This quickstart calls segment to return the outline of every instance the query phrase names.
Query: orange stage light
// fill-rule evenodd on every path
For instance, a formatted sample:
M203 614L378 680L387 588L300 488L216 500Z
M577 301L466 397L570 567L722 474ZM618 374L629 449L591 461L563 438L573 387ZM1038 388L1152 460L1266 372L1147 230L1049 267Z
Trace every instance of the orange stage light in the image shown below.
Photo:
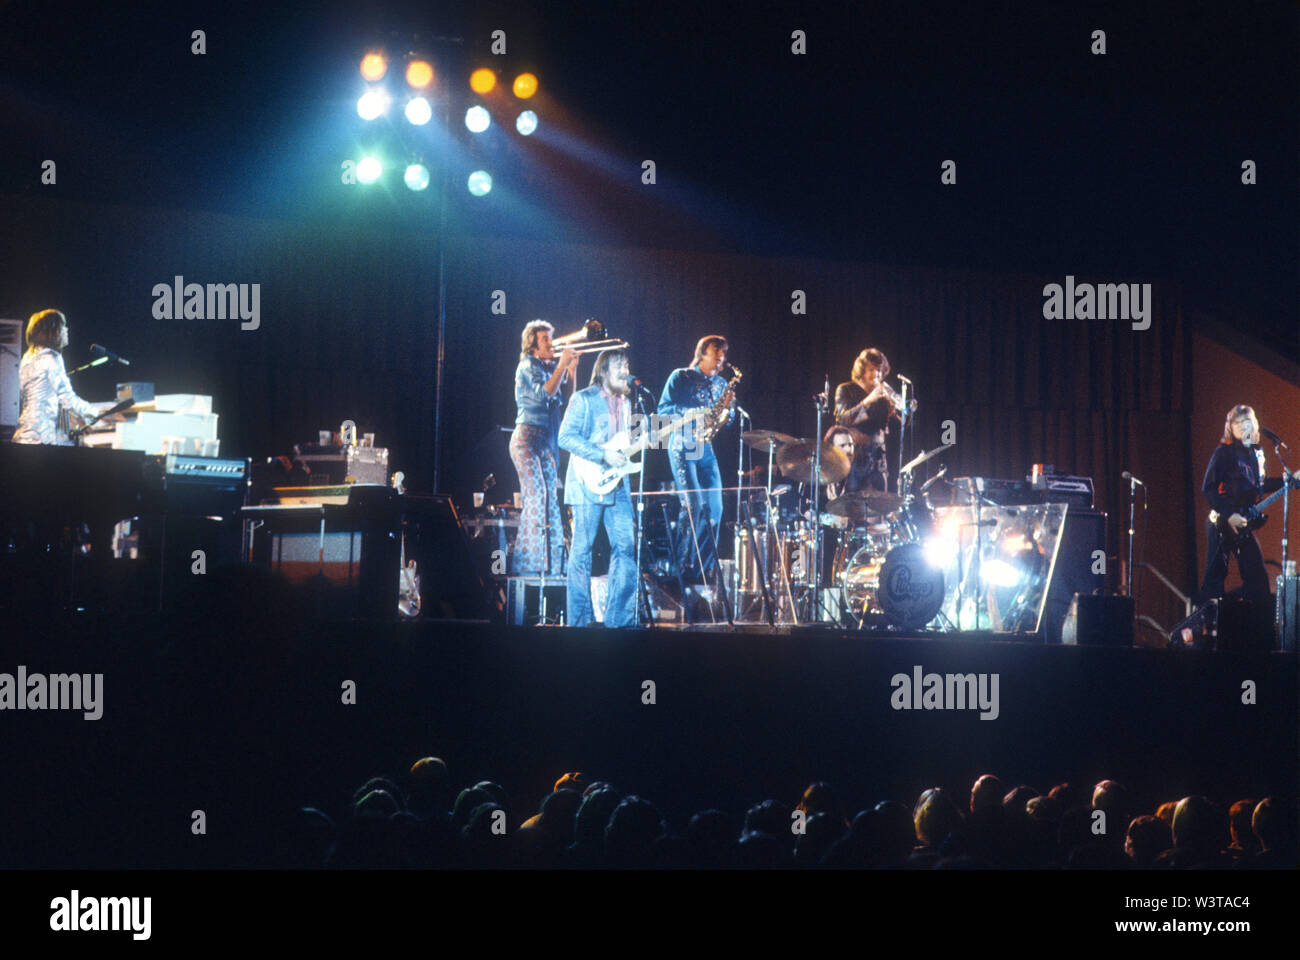
M425 87L432 83L434 74L431 64L423 60L413 60L406 66L406 80L409 85L417 89Z
M485 95L493 90L496 85L496 76L492 70L485 68L480 68L473 71L469 81L471 89L477 94Z
M388 66L388 62L382 54L373 52L364 56L361 62L360 71L364 79L370 82L375 82L381 79L386 73Z
M523 99L531 98L536 92L538 87L538 81L535 75L528 73L523 73L516 77L513 84L513 91L516 97Z

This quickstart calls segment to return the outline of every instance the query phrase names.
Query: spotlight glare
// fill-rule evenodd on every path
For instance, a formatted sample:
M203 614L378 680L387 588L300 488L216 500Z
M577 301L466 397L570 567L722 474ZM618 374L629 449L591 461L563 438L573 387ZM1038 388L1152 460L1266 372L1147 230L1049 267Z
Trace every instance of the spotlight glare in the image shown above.
M470 132L481 133L488 129L490 122L490 116L487 110L479 104L466 110L465 123Z
M944 569L957 558L959 551L958 543L954 540L938 536L925 539L923 546L923 554L927 562L933 567Z
M431 118L432 114L431 106L428 100L423 96L412 98L407 104L405 110L405 116L410 123L417 126L427 124Z
M479 197L484 196L491 191L492 183L492 177L485 171L479 170L472 173L468 180L468 188L470 193L474 196Z
M371 52L364 56L361 62L360 71L364 79L369 82L376 82L385 76L388 66L388 62L382 54L375 52Z
M382 115L387 111L390 101L387 92L380 88L372 88L360 97L357 103L357 113L363 120L372 120Z
M538 125L538 118L536 113L531 110L526 110L520 113L516 121L516 128L519 133L524 136L529 136L535 131Z
M378 180L382 173L382 165L378 159L372 156L366 156L357 164L356 175L358 182L365 184L369 184Z
M433 82L434 74L431 64L424 60L419 59L409 62L406 69L406 82L412 87L419 89L429 86Z
M1014 566L1000 559L992 559L985 564L984 573L985 579L994 586L1006 588L1015 586L1020 582L1021 572Z
M473 71L469 81L471 89L479 95L485 95L493 90L496 85L496 74L488 68L480 68Z
M535 75L531 73L523 73L516 77L513 84L513 92L516 97L522 99L527 99L531 97L536 93L538 86L538 81Z
M422 191L428 187L430 180L429 170L423 164L412 164L407 166L404 175L404 181L407 187L413 191Z

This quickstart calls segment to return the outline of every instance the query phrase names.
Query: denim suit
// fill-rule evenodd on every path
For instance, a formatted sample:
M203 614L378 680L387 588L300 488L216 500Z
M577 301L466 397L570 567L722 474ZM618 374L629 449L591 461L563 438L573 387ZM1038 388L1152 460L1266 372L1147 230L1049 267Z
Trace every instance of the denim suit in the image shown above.
M567 607L569 623L575 626L589 625L593 619L590 590L592 544L603 521L611 546L611 559L605 624L612 627L635 626L636 616L635 538L629 479L625 476L612 492L601 495L589 490L577 475L573 456L604 464L603 445L614 432L607 399L598 384L575 392L569 403L559 431L559 446L570 453L563 500L573 508L573 534L568 569ZM631 406L626 403L624 419L630 418Z
M717 561L717 537L722 521L721 472L711 444L696 442L693 423L671 434L669 440L669 460L678 489L691 489L705 491L683 495L684 506L689 508L689 518L684 509L677 531L678 560L683 570L696 568L695 542L691 535L693 521L705 578L710 577ZM696 367L676 369L667 380L657 408L660 417L679 418L693 409L714 406L726 389L727 381L717 374L706 375Z

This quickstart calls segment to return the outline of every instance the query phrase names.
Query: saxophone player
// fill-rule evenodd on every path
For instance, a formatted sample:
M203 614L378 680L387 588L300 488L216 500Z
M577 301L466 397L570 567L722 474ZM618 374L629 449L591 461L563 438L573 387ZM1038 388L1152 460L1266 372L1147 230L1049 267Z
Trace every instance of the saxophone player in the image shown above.
M707 584L716 572L718 529L722 521L721 473L711 444L697 436L695 423L690 423L670 434L668 452L676 487L685 492L682 499L689 513L687 523L678 525L678 562L684 573L695 568L694 544L698 542L701 576ZM719 372L724 365L728 347L727 340L720 335L707 335L698 340L691 366L674 370L664 386L657 410L660 417L677 418L719 405L729 386ZM734 414L734 394L719 415L719 426L728 422ZM694 537L690 536L693 521Z

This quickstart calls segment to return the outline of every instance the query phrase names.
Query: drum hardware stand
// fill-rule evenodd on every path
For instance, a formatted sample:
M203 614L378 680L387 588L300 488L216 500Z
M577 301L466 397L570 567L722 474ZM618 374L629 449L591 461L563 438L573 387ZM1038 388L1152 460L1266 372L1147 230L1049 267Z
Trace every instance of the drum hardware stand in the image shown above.
M763 603L769 624L774 629L776 625L775 610L767 585L767 575L766 566L757 548L757 542L753 527L753 519L746 510L747 516L743 529L749 540L751 554L758 569L758 580Z
M822 576L821 563L823 530L820 522L821 458L820 454L823 437L822 430L822 416L830 398L829 374L824 374L824 391L814 396L816 427L814 442L814 454L812 475L810 479L812 487L812 513L814 521L812 552L812 588L814 618L821 619Z
M774 510L770 498L767 505L767 513L769 522L767 533L774 543L777 561L775 565L780 574L778 582L779 587L784 587L785 595L790 605L791 617L795 625L799 624L796 605L784 559L786 555L786 542L780 531L780 518L781 512L779 506Z
M968 584L972 576L971 567L974 568L974 577L976 584L975 629L979 631L981 610L987 615L987 591L984 587L982 565L984 546L983 528L996 526L996 518L991 521L984 521L981 516L982 506L999 506L972 486L970 490L975 499L974 503L976 518L974 524L964 524L963 526L976 528L976 535L970 560L958 589L957 628L960 632L965 602L969 597Z

